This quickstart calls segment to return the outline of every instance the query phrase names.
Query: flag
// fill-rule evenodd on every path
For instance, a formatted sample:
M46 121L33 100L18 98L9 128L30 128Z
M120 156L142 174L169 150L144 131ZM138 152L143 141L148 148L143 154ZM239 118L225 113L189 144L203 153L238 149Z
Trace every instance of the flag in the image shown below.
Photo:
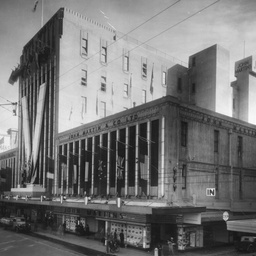
M96 115L98 115L98 93L97 91L96 102Z
M154 64L153 64L151 77L150 88L150 93L153 94L153 87L154 73Z
M0 140L0 145L3 144L4 144L4 138L3 136Z
M112 81L112 85L111 96L111 101L112 107L113 109L114 101L113 103L114 92L114 88L113 83Z
M61 166L63 175L63 180L67 180L67 165L64 163L63 162Z
M54 179L54 174L53 173L47 172L47 178L50 179Z
M101 179L106 178L106 173L105 173L103 168L104 166L103 165L103 161L101 160L99 160L98 165L98 171L99 171L98 175L100 180L103 180Z
M72 106L71 108L69 118L69 120L71 120L72 110Z
M88 182L89 180L88 178L89 174L89 162L85 162L85 180L83 181Z
M132 95L132 72L130 75L130 98Z
M147 180L147 160L148 156L143 154L140 154L139 165L140 163L140 178L146 180Z
M39 1L37 1L39 0L35 1L33 9L33 12L35 12Z
M124 167L123 165L124 161L124 157L118 156L117 161L117 179L121 179L119 180L123 179L123 175Z
M77 182L77 165L73 165L73 184L76 184Z

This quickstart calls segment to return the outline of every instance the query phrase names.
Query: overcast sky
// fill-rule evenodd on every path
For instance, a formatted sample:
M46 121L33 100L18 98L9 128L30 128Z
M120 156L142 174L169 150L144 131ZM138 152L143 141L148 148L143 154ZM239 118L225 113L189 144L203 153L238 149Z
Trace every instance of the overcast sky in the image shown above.
M43 23L47 21L62 7L67 7L81 14L106 25L110 24L118 31L128 33L133 30L129 35L156 48L187 64L189 56L217 43L230 51L230 81L234 80L233 74L234 62L248 56L256 55L256 35L255 31L256 23L256 0L250 0L137 0L43 0ZM18 82L11 86L8 81L11 71L19 62L23 46L34 36L41 26L42 0L39 0L36 11L32 11L36 0L0 0L0 99L0 104L4 104L18 101ZM9 128L17 128L18 117L12 115L12 106L0 106L0 134L5 134ZM145 25L139 26L148 20ZM164 10L160 15L155 15Z

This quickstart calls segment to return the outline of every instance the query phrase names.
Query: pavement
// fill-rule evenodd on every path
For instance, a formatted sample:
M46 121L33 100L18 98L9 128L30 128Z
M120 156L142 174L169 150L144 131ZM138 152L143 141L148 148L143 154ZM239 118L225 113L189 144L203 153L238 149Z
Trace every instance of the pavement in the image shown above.
M33 234L43 239L47 239L52 241L58 243L58 242L63 244L63 242L74 245L84 247L93 251L95 256L95 251L99 256L105 255L110 255L115 256L113 255L128 256L161 256L153 250L149 250L149 251L136 248L132 247L120 248L120 252L113 254L109 253L109 254L106 253L106 247L98 240L94 239L94 236L87 237L83 236L79 236L75 234L71 233L66 233L62 235L55 231L38 227L36 231L32 228ZM231 256L233 251L235 256L235 251L234 246L230 245L223 245L225 246L220 246L209 248L196 248L192 250L182 251L176 251L174 255L191 256L198 256L205 255L214 256L225 255L230 254Z

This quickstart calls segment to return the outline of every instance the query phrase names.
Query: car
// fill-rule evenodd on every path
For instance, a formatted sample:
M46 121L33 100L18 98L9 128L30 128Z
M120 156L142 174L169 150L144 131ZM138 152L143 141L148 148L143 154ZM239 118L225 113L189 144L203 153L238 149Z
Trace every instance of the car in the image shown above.
M242 236L240 241L235 244L235 247L237 251L241 251L252 252L256 251L256 237L252 236Z
M6 229L10 229L15 231L18 232L29 232L31 229L31 227L29 223L27 223L24 217L12 217L8 218L1 218L0 221L1 225Z

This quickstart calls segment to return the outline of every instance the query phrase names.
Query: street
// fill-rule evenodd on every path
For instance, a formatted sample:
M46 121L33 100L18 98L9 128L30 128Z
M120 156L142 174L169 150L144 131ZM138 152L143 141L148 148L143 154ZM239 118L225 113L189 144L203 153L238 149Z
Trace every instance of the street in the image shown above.
M49 240L42 239L37 237L33 236L33 233L31 234L16 233L12 231L2 229L1 227L0 232L0 255L3 256L33 256L59 256L88 255L100 255L90 251L86 250L85 248L81 248L78 246L72 246L70 249L70 245L65 244L65 242L61 244L62 243L54 243Z

